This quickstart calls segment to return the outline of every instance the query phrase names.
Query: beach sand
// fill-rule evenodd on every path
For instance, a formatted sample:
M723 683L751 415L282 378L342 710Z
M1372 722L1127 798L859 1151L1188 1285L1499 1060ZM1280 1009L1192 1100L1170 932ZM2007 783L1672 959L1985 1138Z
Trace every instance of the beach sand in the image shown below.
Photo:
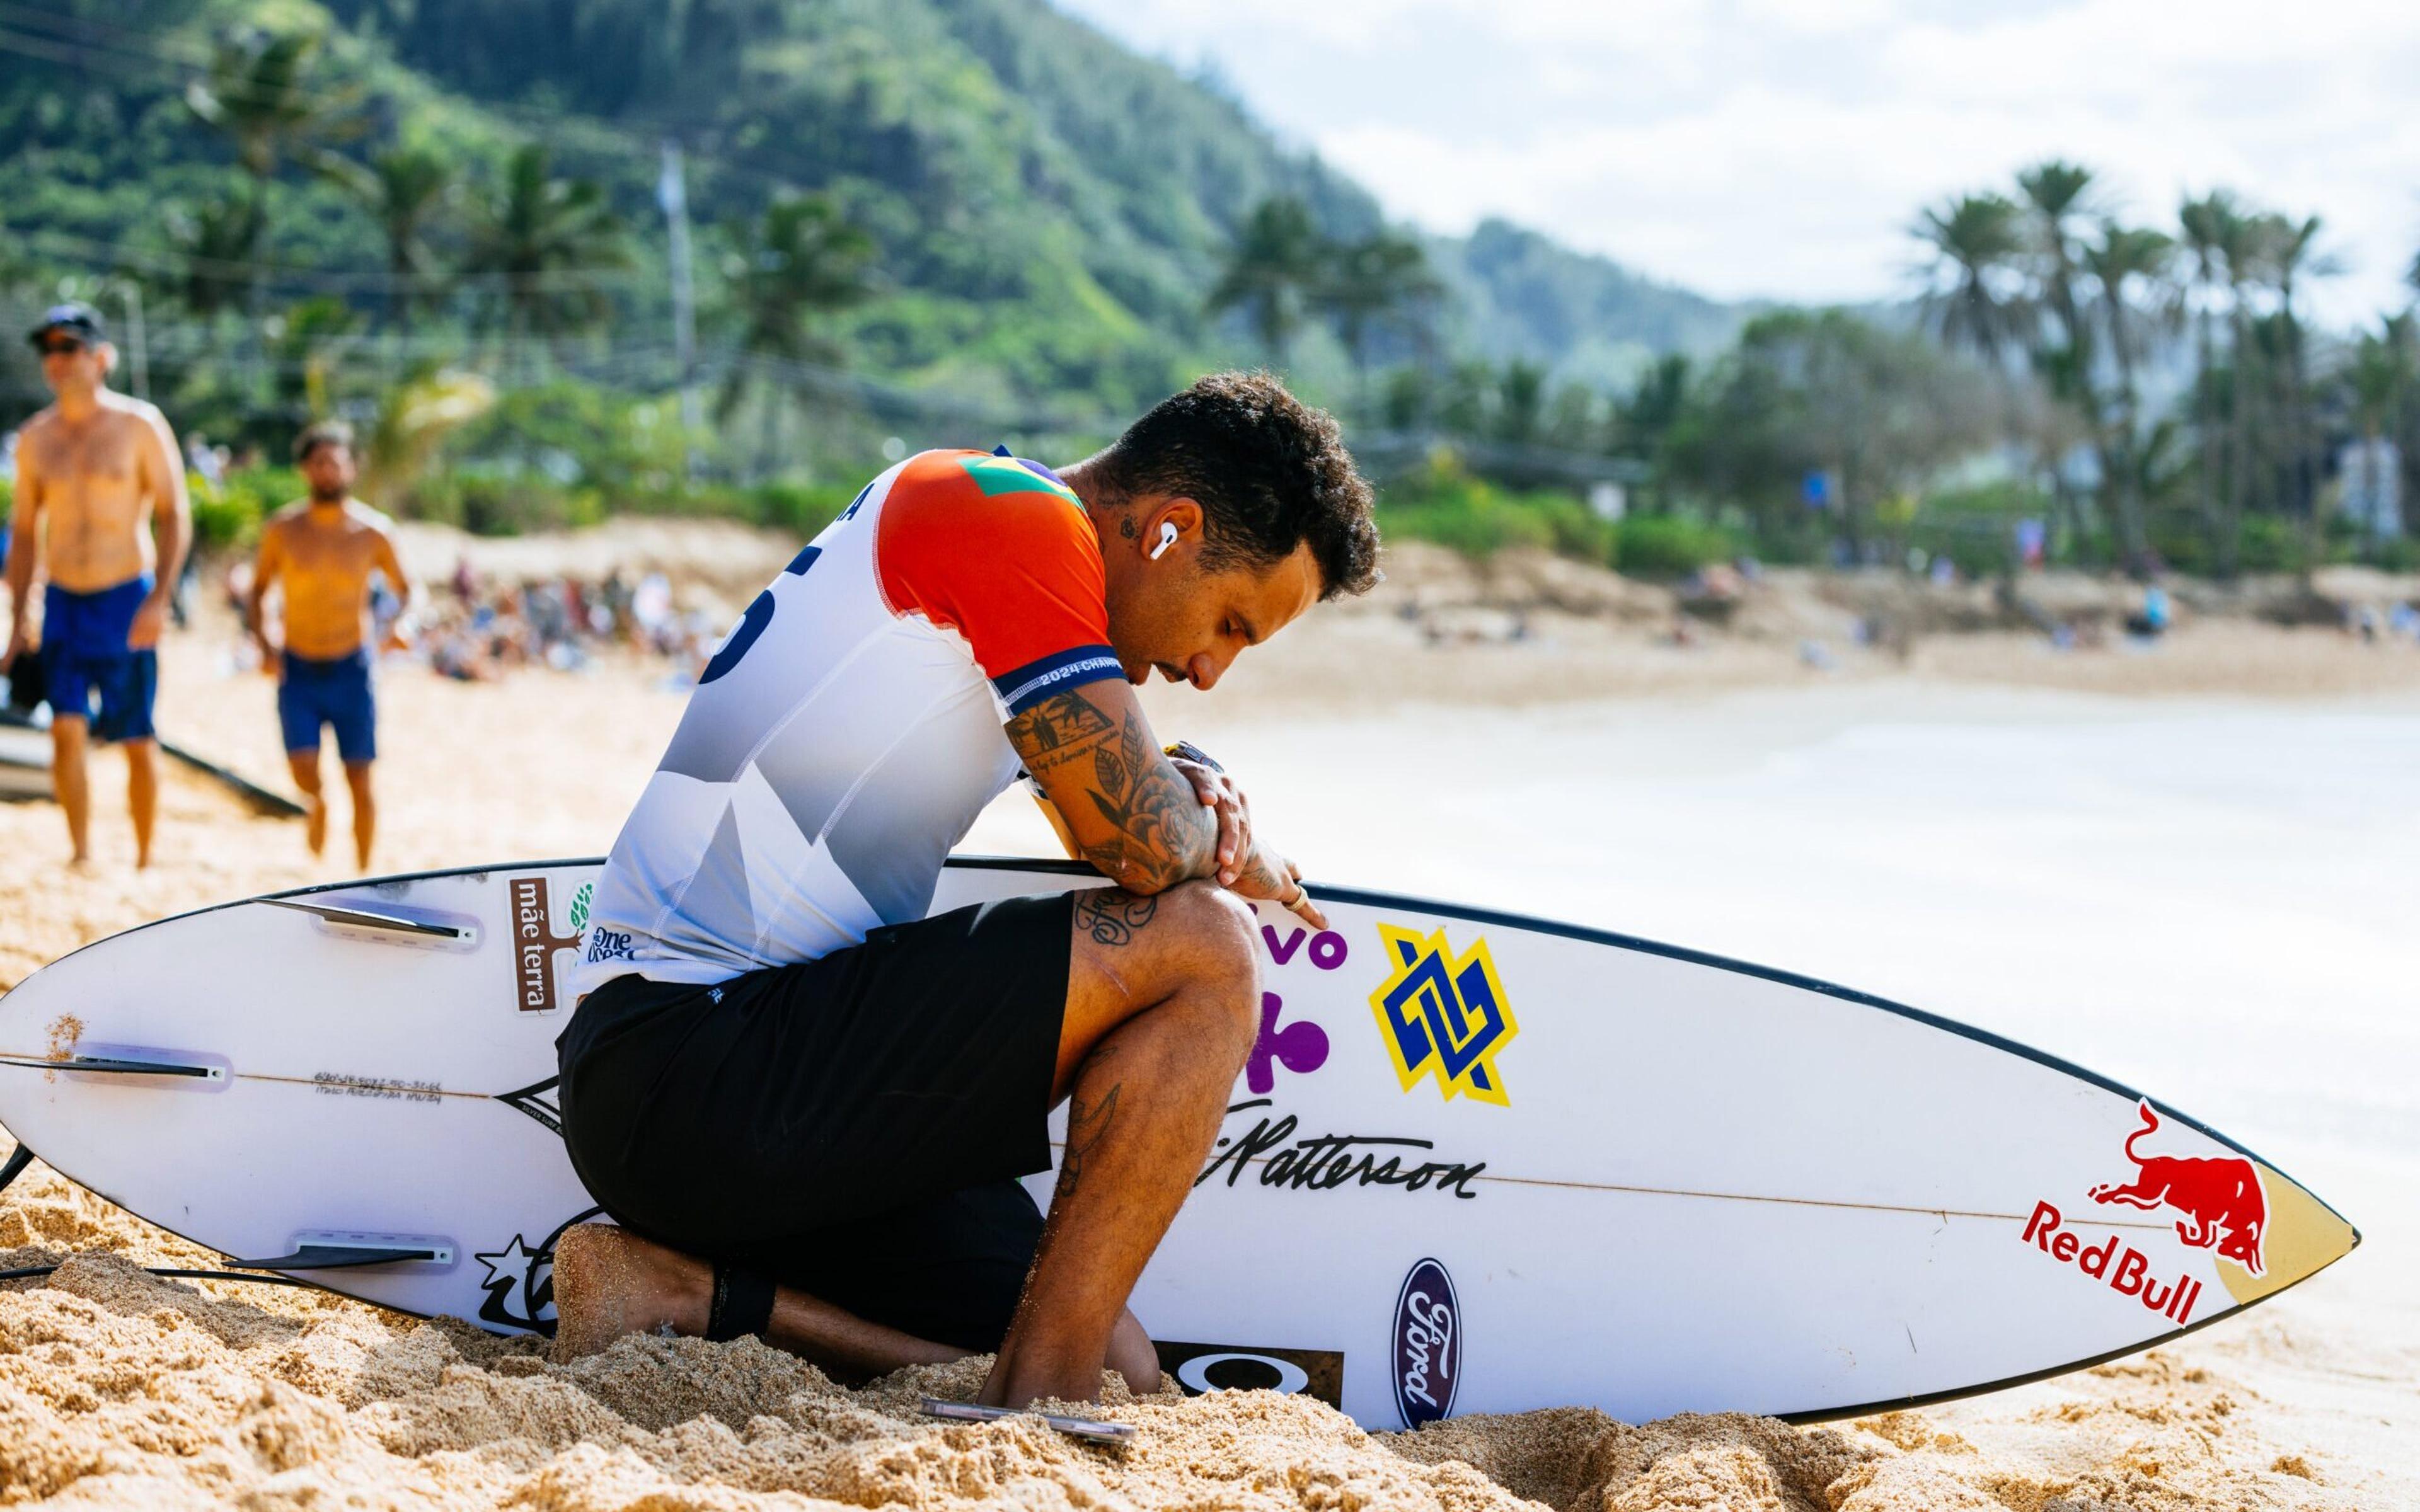
M154 1280L135 1267L215 1260L37 1166L0 1199L0 1268L67 1261L49 1281L0 1284L0 1502L80 1506L676 1508L1003 1505L1039 1507L1496 1507L1527 1500L1569 1509L2373 1508L2420 1503L2420 1317L2398 1295L2420 1211L2401 1167L2382 1163L2354 1180L2317 1183L2370 1227L2372 1243L2346 1263L2247 1318L2102 1368L1938 1409L1808 1429L1731 1415L1625 1427L1581 1409L1453 1421L1414 1435L1369 1435L1318 1403L1258 1394L1110 1399L1101 1412L1140 1429L1126 1450L1085 1448L1031 1423L941 1427L914 1413L918 1395L971 1396L983 1362L908 1372L854 1393L757 1344L635 1338L571 1367L453 1321L424 1322L304 1289ZM1538 636L1528 644L1435 645L1415 621L1392 611L1332 616L1280 642L1218 697L1218 727L1243 742L1258 721L1317 710L1336 749L1397 740L1406 717L1646 693L1710 709L1752 743L1760 721L1911 717L2015 686L2009 718L2062 717L2078 692L2366 694L2365 708L2420 709L2420 653L2360 648L2328 632L2200 625L2151 654L2053 655L2014 636L1922 643L1913 668L1880 654L1813 672L1787 643L1670 650L1589 631ZM656 665L608 664L582 675L522 672L495 685L456 686L404 668L384 680L381 872L603 851L682 706ZM87 940L202 903L350 874L349 858L310 860L296 823L256 817L202 778L171 774L154 870L132 873L115 758L96 762L98 866L67 874L57 812L43 803L0 807L0 986ZM282 788L269 681L220 673L221 641L203 633L166 648L160 724L173 736ZM986 817L968 849L1028 845L1040 822L1008 808ZM1739 688L1791 689L1789 708L1725 702ZM1495 780L1518 784L1526 757L1508 741ZM1290 774L1257 777L1281 806ZM330 851L346 845L341 798Z

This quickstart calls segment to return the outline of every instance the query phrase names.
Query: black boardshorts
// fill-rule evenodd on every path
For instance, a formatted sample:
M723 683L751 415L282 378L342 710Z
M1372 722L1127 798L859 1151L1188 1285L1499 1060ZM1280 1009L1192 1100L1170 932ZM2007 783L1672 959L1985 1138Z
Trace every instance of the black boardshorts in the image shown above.
M1016 1178L1048 1168L1047 1114L1068 980L1073 900L1065 894L977 905L872 932L863 944L806 963L751 972L712 986L672 985L626 975L585 996L557 1043L564 1135L574 1167L594 1196L620 1225L685 1253L753 1272L885 1325L970 1351L996 1350L1006 1329L1041 1231L1041 1213Z

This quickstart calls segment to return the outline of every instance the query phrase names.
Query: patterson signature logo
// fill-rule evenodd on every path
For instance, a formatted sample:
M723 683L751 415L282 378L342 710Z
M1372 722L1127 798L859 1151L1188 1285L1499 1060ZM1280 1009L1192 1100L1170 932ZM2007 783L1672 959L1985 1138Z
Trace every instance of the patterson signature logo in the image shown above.
M1456 958L1442 928L1430 935L1381 922L1377 926L1391 973L1370 998L1402 1088L1408 1093L1419 1081L1433 1075L1445 1100L1463 1094L1481 1102L1509 1107L1509 1098L1493 1059L1519 1032L1484 938Z
M2264 1275L2263 1236L2267 1221L2266 1195L2256 1165L2241 1156L2201 1157L2137 1154L2135 1142L2160 1129L2161 1120L2147 1100L2137 1102L2142 1124L2125 1142L2124 1155L2137 1166L2134 1180L2126 1185L2102 1184L2087 1194L2099 1204L2121 1204L2151 1211L2170 1206L2185 1215L2174 1225L2180 1240L2188 1245L2214 1249L2218 1256L2241 1265L2254 1278Z
M1391 1335L1390 1372L1394 1398L1405 1427L1414 1429L1450 1414L1462 1363L1457 1298L1449 1274L1438 1260L1423 1257L1407 1273L1396 1302Z
M591 884L582 884L571 903L569 933L555 932L547 876L510 877L508 884L510 925L512 933L519 1009L526 1012L549 1012L560 1007L554 964L559 951L579 949L592 894Z
M1292 1113L1278 1117L1262 1114L1251 1130L1239 1136L1221 1135L1194 1185L1199 1188L1225 1171L1226 1185L1233 1189L1249 1167L1259 1164L1258 1183L1264 1188L1326 1191L1345 1187L1394 1187L1417 1193L1432 1185L1463 1200L1477 1196L1466 1184L1485 1171L1487 1162L1461 1163L1419 1158L1435 1148L1432 1141L1418 1138L1331 1134L1295 1138L1298 1120ZM1228 1116L1269 1107L1272 1100L1259 1097L1229 1105Z

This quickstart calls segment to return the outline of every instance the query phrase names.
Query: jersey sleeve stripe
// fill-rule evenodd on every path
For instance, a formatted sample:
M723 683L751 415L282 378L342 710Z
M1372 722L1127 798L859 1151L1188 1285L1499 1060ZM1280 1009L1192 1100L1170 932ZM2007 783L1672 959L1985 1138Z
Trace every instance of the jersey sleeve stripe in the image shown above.
M1078 647L1035 660L993 680L994 686L1012 716L1022 714L1041 701L1088 683L1124 677L1124 671L1112 649L1102 644Z

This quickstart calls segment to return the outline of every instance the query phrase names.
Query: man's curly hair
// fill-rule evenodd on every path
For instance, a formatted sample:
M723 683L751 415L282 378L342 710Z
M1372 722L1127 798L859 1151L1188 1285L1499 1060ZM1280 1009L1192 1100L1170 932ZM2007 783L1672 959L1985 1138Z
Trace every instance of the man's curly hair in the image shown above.
M1364 593L1377 581L1378 535L1372 517L1372 489L1358 472L1332 415L1301 403L1267 371L1211 374L1153 408L1091 463L1118 503L1146 496L1190 497L1205 511L1203 566L1215 570L1244 563L1265 566L1285 559L1307 540L1323 577L1322 599Z

